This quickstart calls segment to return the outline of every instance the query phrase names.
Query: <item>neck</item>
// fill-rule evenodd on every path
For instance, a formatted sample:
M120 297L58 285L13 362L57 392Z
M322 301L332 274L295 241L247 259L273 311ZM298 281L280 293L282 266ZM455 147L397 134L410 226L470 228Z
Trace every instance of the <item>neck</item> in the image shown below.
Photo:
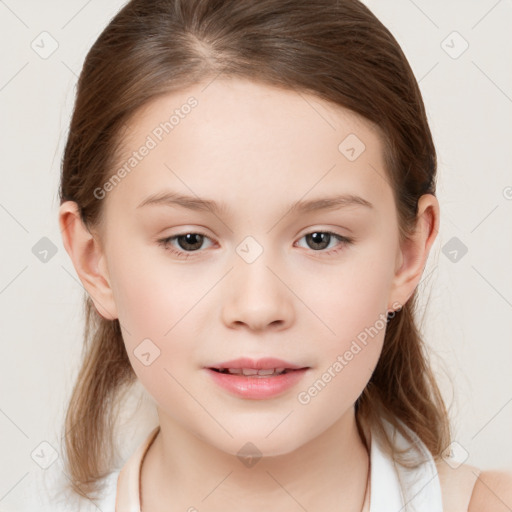
M209 511L226 510L227 505L238 506L243 503L243 509L249 512L264 509L268 511L279 511L297 507L312 510L327 508L359 512L362 508L369 469L368 451L359 434L353 409L351 409L327 430L312 440L287 454L261 458L253 465L248 466L242 463L238 456L220 450L184 429L170 418L159 413L160 421L160 431L147 453L143 462L141 479L143 512L151 512L168 508L188 510L206 505Z

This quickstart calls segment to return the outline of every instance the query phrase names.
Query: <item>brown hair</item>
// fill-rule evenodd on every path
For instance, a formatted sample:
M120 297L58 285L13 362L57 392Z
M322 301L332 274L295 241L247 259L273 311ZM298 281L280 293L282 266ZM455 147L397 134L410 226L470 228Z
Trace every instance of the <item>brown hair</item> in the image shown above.
M418 84L400 46L379 20L357 0L133 0L123 7L103 31L88 53L79 79L74 109L62 163L60 201L76 201L84 224L92 229L101 222L102 203L93 193L113 172L122 146L124 126L140 107L162 95L220 75L245 78L290 90L302 91L349 109L375 124L385 147L386 178L392 187L397 209L401 243L415 228L418 199L425 193L435 194L436 154ZM113 433L120 393L137 380L125 350L118 320L107 320L100 316L89 297L85 296L86 323L83 360L69 403L65 423L65 463L73 491L90 498L104 476L111 472ZM451 441L448 414L428 362L426 348L415 323L416 293L388 322L382 354L367 387L356 402L356 418L373 426L385 437L383 418L408 437L404 424L417 434L436 458ZM386 443L393 456L399 455L389 438Z

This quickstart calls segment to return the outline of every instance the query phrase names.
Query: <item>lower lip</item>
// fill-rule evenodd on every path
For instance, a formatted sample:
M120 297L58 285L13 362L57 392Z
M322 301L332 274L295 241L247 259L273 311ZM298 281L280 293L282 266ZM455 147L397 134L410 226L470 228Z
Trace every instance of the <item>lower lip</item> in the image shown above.
M279 395L292 387L302 379L308 368L290 371L280 375L269 377L244 376L218 372L214 370L207 368L207 372L211 375L213 379L219 386L237 396L249 399L268 399Z

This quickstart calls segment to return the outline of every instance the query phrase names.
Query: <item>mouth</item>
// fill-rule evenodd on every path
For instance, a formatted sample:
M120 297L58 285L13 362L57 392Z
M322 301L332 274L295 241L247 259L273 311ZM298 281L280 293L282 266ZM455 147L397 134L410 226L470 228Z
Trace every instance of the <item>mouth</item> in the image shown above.
M280 368L263 369L247 368L209 368L209 369L219 373L241 376L245 377L264 378L273 377L288 373L302 370L308 367L298 369L286 368L282 367Z
M212 365L209 369L219 372L248 376L260 376L279 375L283 373L288 373L295 370L299 370L310 367L303 367L284 360L272 357L265 357L256 360L248 357L241 357L241 358L225 361L218 364Z
M256 361L246 358L236 360L228 361L215 366L205 367L213 382L225 391L240 398L258 400L274 398L297 386L311 367L302 367L276 358L267 358Z

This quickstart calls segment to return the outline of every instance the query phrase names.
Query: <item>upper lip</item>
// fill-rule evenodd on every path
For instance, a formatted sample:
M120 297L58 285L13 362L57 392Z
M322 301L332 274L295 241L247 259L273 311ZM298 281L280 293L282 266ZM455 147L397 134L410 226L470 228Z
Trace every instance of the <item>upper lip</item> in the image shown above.
M245 357L220 363L209 367L210 368L221 369L257 369L259 370L279 368L292 369L296 369L307 368L305 367L296 365L280 359L267 357L256 360Z

